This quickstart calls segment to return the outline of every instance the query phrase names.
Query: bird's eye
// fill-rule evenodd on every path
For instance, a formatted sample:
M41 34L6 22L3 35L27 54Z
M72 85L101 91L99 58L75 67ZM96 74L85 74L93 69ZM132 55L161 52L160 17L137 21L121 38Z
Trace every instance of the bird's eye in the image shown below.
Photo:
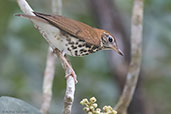
M109 36L108 39L109 42L113 42L113 38Z

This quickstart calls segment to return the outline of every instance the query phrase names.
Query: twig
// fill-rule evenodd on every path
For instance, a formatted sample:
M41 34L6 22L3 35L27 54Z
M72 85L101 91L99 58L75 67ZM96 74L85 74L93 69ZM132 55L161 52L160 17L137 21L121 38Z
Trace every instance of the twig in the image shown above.
M71 109L74 98L75 88L75 81L73 77L72 76L71 71L76 76L74 71L72 67L66 57L57 49L53 49L53 50L60 60L64 69L65 69L65 73L67 76L66 86L66 91L64 99L64 114L71 114ZM43 114L46 114L50 106L51 97L52 93L51 88L52 88L53 76L54 72L53 67L54 69L54 63L56 62L53 62L55 58L50 54L53 54L49 51L47 62L47 65L45 73L45 77L49 79L44 79L44 88L43 88L45 100L43 105L42 106L41 110ZM35 15L31 12L33 12L32 8L29 5L25 0L17 0L18 3L21 9L25 14L30 15ZM61 6L58 7L60 7L59 14L61 14L62 10L61 11L62 6L62 1L60 0L58 0L58 2ZM38 25L32 21L37 29L40 30ZM45 37L48 35L46 34L46 33L39 32ZM49 45L51 45L50 43L49 41ZM53 11L55 11L54 8ZM47 35L43 35L45 34ZM50 69L51 68L53 69Z
M43 101L41 107L41 109L40 109L43 114L47 114L50 107L50 105L52 97L52 88L54 77L55 71L55 67L56 57L55 57L53 52L50 46L49 46L46 65L44 76L43 87ZM62 4L60 3L57 4L56 2L57 0L52 0L51 0L52 4L52 13L57 14L57 11L59 11L58 14L61 14L62 12ZM59 1L60 1L62 0L58 0Z
M65 75L68 77L66 81L66 92L64 98L64 109L63 113L66 114L71 114L71 110L74 99L75 87L75 81L71 75L70 72L75 70L73 70L71 66L70 68L66 63L70 64L69 59L68 61L66 57L64 57L64 55L57 49L54 50L54 51L57 55L60 60L65 71ZM52 0L52 9L53 13L58 13L60 16L62 13L62 0ZM58 11L56 8L56 4L58 4Z
M66 80L67 80L66 83L66 91L64 99L64 109L63 114L71 114L71 110L74 99L75 87L75 81L71 74L72 71L74 71L71 66L70 68L68 64L70 64L66 57L64 57L64 56L57 48L56 50L55 48L54 53L56 53L62 64L63 68L65 71L65 75L68 76Z
M119 111L118 112L118 114L125 114L127 113L127 109L132 99L136 86L139 75L140 68L141 64L142 48L142 41L143 19L143 18L144 0L134 0L133 10L132 17L131 34L131 62L128 69L128 73L126 83L124 87L123 93L122 94L117 105L116 104L115 110Z
M70 73L70 72L75 70L71 69L73 68L68 66L69 63L70 64L69 60L67 60L67 58L57 49L53 51L57 54L57 55L60 60L65 71L65 75L67 76L66 83L66 90L64 98L64 109L63 114L71 114L71 110L74 99L75 87L75 81ZM61 15L62 13L62 0L52 0L52 9L54 13L57 13ZM58 5L58 10L56 10L56 4L55 6L56 2ZM67 62L68 64L66 64Z
M53 53L51 47L49 47L48 52L46 66L44 75L43 84L43 96L42 101L41 108L40 110L42 114L47 114L50 107L50 105L52 97L52 88L54 77L55 72L55 68L56 58Z
M43 100L40 111L43 113L41 114L47 114L48 110L49 109L52 96L52 86L54 77L55 67L56 58L52 52L50 46L49 49L48 53L46 66L44 75L43 88ZM33 10L25 0L17 0L17 2L19 5L21 9L25 14L32 15L34 16L33 12L32 14Z
M62 15L62 0L52 0L52 13Z
M24 13L24 14L33 15L34 17L33 10L25 0L17 0L17 2L20 8Z

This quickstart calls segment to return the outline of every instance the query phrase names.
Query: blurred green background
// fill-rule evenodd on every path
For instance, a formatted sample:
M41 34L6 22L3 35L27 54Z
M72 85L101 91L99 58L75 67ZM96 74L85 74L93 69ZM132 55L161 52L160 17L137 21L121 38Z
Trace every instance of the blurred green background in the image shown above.
M48 47L47 43L33 26L31 22L22 18L15 17L14 14L21 12L15 0L0 0L0 73L0 96L10 96L21 99L40 109L43 77L45 66ZM170 114L171 110L171 37L171 0L145 0L144 22L143 43L143 56L141 76L142 77L141 82L145 105L148 114ZM85 57L70 57L73 66L78 76L79 83L76 86L75 101L73 107L73 114L78 114L82 113L82 107L79 103L82 98L95 96L98 100L100 107L104 105L113 105L117 102L119 95L119 88L108 67L106 54L103 50ZM92 16L92 13L89 7L89 3L85 0L63 0L63 15L86 23L97 28L96 21ZM53 88L53 97L50 112L51 114L60 113L62 112L63 104L63 98L65 91L65 85L64 72L59 62L57 61L55 78ZM128 32L130 32L130 22L133 0L115 0L116 5L117 5L127 24ZM51 13L51 4L50 0L27 0L34 10L40 12Z

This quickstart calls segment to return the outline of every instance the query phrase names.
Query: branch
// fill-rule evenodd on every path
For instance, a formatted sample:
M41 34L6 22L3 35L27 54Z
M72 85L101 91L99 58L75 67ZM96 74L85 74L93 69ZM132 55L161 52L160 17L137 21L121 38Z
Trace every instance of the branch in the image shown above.
M64 110L63 114L71 114L71 110L74 99L75 87L75 81L71 74L72 71L74 71L71 66L69 62L66 57L64 57L62 53L57 49L56 50L55 48L54 53L56 53L62 64L64 71L65 69L65 75L67 76L66 80L67 78L66 85L66 91L64 99Z
M52 11L55 15L56 14L62 15L62 0L52 0Z
M33 10L25 0L17 0L17 2L20 8L24 13L24 14L36 16L33 14Z
M66 86L66 91L64 99L64 114L71 114L71 109L74 98L75 88L75 81L73 77L74 74L76 78L75 72L67 59L58 49L54 49L54 47L53 46L53 50L58 56L58 57L60 60L64 69L65 69L65 73L67 77ZM51 97L52 93L51 89L52 87L53 78L54 70L54 59L55 59L52 53L49 51L47 62L47 66L45 71L44 88L43 86L44 95L42 96L46 96L44 98L44 104L43 102L41 110L43 114L46 114L50 106ZM29 5L25 0L17 0L18 3L21 9L24 13L28 15L32 15L34 16L32 8ZM59 14L61 14L62 2L61 0L58 0L58 4L60 4L59 8L60 6ZM34 24L37 29L39 30L39 26L31 20ZM47 35L48 34L44 33L43 34L40 32L45 38ZM53 6L53 11L55 11L54 7ZM51 45L50 42L49 45ZM54 1L53 2L54 4Z
M49 46L46 65L44 76L43 87L43 101L41 107L41 109L40 109L43 114L47 114L50 107L50 105L52 98L52 92L53 94L52 90L53 82L54 78L55 70L56 57L55 57L53 52L50 46ZM62 4L60 3L57 4L56 2L57 0L51 0L52 6L52 13L57 14L57 11L59 11L58 14L61 14L62 12ZM58 1L62 2L63 1L59 0Z
M51 47L49 47L48 52L47 58L45 71L44 75L43 84L43 98L42 98L43 100L41 105L41 109L40 110L42 114L47 114L50 107L50 105L52 97L52 89L54 77L55 72L55 68L56 58L53 53Z
M68 64L71 66L69 60L67 60L67 58L63 56L63 55L57 48L56 50L55 48L54 53L56 53L61 62L63 67L65 71L65 75L67 76L66 85L66 90L64 98L64 112L62 113L67 114L71 114L71 110L74 99L75 87L75 81L71 74L71 71L75 71L71 68L73 67L69 67ZM59 13L57 14L62 15L62 0L52 0L52 9L53 13ZM57 11L56 4L58 4L58 9Z
M49 106L50 108L50 104L52 97L52 87L54 76L55 70L55 66L56 58L52 52L50 46L49 48L47 58L46 66L44 75L43 88L43 100L40 111L43 113L41 114L47 114L48 112ZM25 0L17 0L18 5L19 3L20 8L24 13L28 15L31 15L36 16L32 13L33 11L33 10ZM37 26L35 23L34 24Z
M125 114L127 113L127 109L132 99L136 86L139 75L140 68L141 64L142 48L142 39L143 21L143 16L144 0L134 0L133 10L132 17L131 34L131 62L128 69L128 73L125 86L122 94L117 105L116 104L115 110L119 111L118 112L118 114Z

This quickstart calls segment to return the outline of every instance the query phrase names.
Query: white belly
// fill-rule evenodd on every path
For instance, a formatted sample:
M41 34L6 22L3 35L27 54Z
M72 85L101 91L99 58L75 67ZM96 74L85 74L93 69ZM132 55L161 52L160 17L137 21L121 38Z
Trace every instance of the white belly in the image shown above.
M79 49L76 55L75 51L77 50L76 48L73 52L72 50L73 50L71 46L68 46L68 42L72 42L74 46L83 45L86 43L82 41L83 42L80 42L79 39L72 37L74 38L71 38L71 41L68 41L68 37L64 35L63 36L61 32L58 28L46 23L43 23L35 20L31 20L37 25L36 27L47 41L48 41L49 45L54 49L56 48L60 50L60 51L64 51L67 54L71 56L76 56L80 54ZM76 45L76 41L77 42L79 41L79 44L78 43ZM73 36L69 36L71 37Z

